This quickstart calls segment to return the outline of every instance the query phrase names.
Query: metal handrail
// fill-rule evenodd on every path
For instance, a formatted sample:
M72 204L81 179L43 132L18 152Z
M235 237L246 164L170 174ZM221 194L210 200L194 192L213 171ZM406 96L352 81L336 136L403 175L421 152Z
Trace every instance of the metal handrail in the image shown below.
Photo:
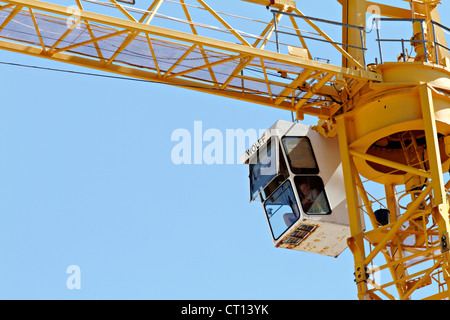
M450 51L450 48L436 41L436 26L441 28L445 30L450 33L450 28L447 27L438 22L431 20L428 22L432 24L433 40L431 41L425 39L425 32L423 24L427 20L416 18L384 18L378 17L373 19L377 21L377 37L376 41L378 42L380 54L380 62L383 63L383 59L381 46L381 42L385 41L386 42L400 41L402 44L403 61L405 61L405 55L404 42L417 43L422 43L424 48L425 61L428 62L428 56L427 43L431 42L434 46L436 63L438 63L438 46ZM420 22L422 36L422 40L417 40L411 39L407 40L403 39L380 39L379 26L379 21L392 21L394 22L399 21L416 22Z
M327 43L344 47L362 50L364 67L366 70L366 52L368 49L364 45L364 39L363 32L365 32L365 28L359 26L351 25L334 21L291 13L278 11L279 10L270 10L273 14L274 32L275 32L277 52L280 52L279 34L284 34ZM436 41L436 26L450 33L450 28L445 26L440 23L433 20L427 21L432 24L433 32L433 41L427 40L425 38L424 22L427 20L420 18L397 18L375 17L373 18L376 23L378 48L379 47L380 62L382 65L383 59L382 42L401 42L402 50L402 57L404 62L406 63L405 42L414 43L422 43L424 51L424 57L426 62L429 62L428 55L427 43L432 43L434 46L436 61L438 64L438 47L440 47L450 51L450 48ZM300 35L292 32L279 30L277 19L277 15L286 15L308 20L326 23L359 30L361 39L361 47L357 46L315 37L311 36ZM380 31L379 24L381 21L400 22L420 22L420 24L422 39L382 39L380 36Z
M450 32L450 28L447 27L433 20L431 20L433 31L433 39L435 46L435 55L437 60L438 55L437 46L443 47L445 49L449 51L450 51L450 48L447 47L441 44L436 42L435 30L435 26L437 26L449 32Z
M284 12L276 10L270 10L273 14L274 27L275 35L276 39L277 51L280 52L278 35L283 34L299 37L298 34L285 31L279 31L278 26L277 20L276 18L277 14L286 15L301 18L305 20L309 20L331 24L340 26L345 27L357 29L360 31L361 47L347 44L339 42L331 41L324 39L307 36L302 35L301 38L309 39L317 41L325 42L331 44L343 46L362 50L363 58L363 65L366 70L366 59L365 54L367 50L364 46L364 37L363 35L364 27L357 26L324 19L307 16L300 15L292 13Z
M379 48L380 58L380 62L383 63L383 58L381 44L382 41L391 41L389 42L401 41L402 45L402 51L404 62L405 58L404 43L405 41L410 42L416 42L423 43L425 59L426 62L428 62L428 56L427 52L426 43L428 42L425 38L425 34L423 26L423 22L425 22L425 19L413 18L387 18L375 17L374 19L377 24L377 37L376 41L378 42ZM403 22L420 22L422 37L423 40L415 40L409 39L411 40L399 39L380 39L379 24L380 21Z

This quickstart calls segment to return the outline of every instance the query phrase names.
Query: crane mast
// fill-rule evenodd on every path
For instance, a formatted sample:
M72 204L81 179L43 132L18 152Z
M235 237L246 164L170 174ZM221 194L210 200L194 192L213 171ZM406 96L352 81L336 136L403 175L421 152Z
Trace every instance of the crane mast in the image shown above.
M421 297L434 299L449 298L449 258L447 245L449 221L448 192L449 183L444 181L443 172L449 169L448 153L445 148L449 120L447 90L449 53L443 32L448 29L442 27L436 3L412 1L410 10L381 5L377 6L380 17L375 23L391 22L395 23L408 22L413 32L410 40L415 52L415 57L402 51L397 61L378 64L374 69L384 77L382 82L360 90L348 105L348 111L335 118L340 142L352 235L348 242L354 256L356 281L360 299L394 299L393 291L401 299L410 299L424 287L435 285L435 293ZM364 23L366 10L374 5L365 1L349 1L343 4L345 21L358 24ZM374 284L368 276L376 270L389 270L391 281L383 284ZM376 198L369 193L362 179L377 183L384 187L384 192ZM366 213L373 226L372 230L364 232L358 213L361 209ZM386 221L377 220L375 204L383 208L388 217ZM354 44L358 41L353 33L344 36L349 44ZM385 258L385 264L377 260L378 265L368 268L379 256ZM381 53L382 39L378 38ZM437 83L440 78L447 84ZM399 39L403 47L405 41ZM373 284L369 290L367 283Z
M185 1L153 0L145 11L113 0L107 2L78 0L70 7L34 0L0 0L0 49L6 50L121 75L180 87L289 111L300 121L307 115L318 118L315 130L325 137L338 137L341 157L351 234L347 244L354 256L355 279L359 299L450 299L449 206L449 180L446 174L450 167L450 56L444 34L450 31L440 20L437 1L414 0L398 7L361 0L338 0L342 8L342 21L332 21L305 15L293 0L243 0L269 9L273 18L265 22L252 20L259 28L256 34L247 33L233 27L229 21L237 17L217 12L202 0L191 3ZM309 40L325 43L338 61L324 62L315 58ZM400 39L382 38L386 29L379 27L390 24L407 28L409 37ZM372 29L379 55L373 64L367 49L368 26ZM397 43L395 59L387 59L384 45ZM320 25L330 25L340 30L340 40L336 40ZM195 19L193 11L201 11L205 21ZM172 6L169 16L162 11L165 5ZM373 15L369 25L367 15ZM215 25L206 25L207 19Z

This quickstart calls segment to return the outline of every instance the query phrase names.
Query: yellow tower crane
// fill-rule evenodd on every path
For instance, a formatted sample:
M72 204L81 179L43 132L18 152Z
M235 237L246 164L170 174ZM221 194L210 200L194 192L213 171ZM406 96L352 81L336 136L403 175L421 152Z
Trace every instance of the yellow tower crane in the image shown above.
M274 15L272 20L264 22L247 19L249 23L257 23L261 31L249 33L234 28L229 21L237 17L214 11L204 0L153 0L147 9L139 9L124 1L75 0L74 6L67 6L34 0L0 0L0 49L21 53L117 74L186 88L290 111L300 121L305 115L317 117L319 123L312 129L323 138L337 140L345 187L346 209L350 233L346 243L354 256L355 276L359 299L412 299L421 288L431 288L423 299L450 299L449 204L449 181L444 178L450 166L450 54L444 35L450 31L440 20L438 9L439 1L422 0L400 1L402 5L394 6L362 0L338 0L342 8L342 21L332 21L304 15L293 0L244 0L265 7ZM379 55L374 63L370 62L366 46L369 36L376 38ZM388 24L393 25L392 30L406 29L409 36L405 38L382 38ZM313 56L309 39L326 44L330 51L323 51L320 58ZM385 47L396 44L396 59L387 59ZM390 277L382 283L374 276L379 272L388 272ZM370 193L371 185L381 186L383 193L376 196ZM338 39L323 28L329 25L339 32ZM196 20L194 10L209 15L205 20ZM163 14L161 8L165 5L172 6L170 14ZM339 61L328 61L331 54L339 56Z

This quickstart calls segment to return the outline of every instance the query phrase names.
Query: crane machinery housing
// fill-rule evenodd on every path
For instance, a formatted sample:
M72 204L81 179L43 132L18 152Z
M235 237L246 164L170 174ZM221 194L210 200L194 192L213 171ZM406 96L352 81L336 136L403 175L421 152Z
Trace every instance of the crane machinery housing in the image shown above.
M342 8L341 19L332 21L305 15L293 0L243 0L269 10L274 18L265 22L246 19L245 24L258 24L251 30L262 30L257 34L237 30L230 22L235 16L217 12L203 0L153 0L147 9L139 9L124 1L75 0L74 5L68 6L34 0L0 0L0 49L164 84L175 85L189 89L289 111L293 116L293 122L278 121L242 157L249 166L251 200L260 196L275 246L335 256L348 247L353 255L358 299L414 299L421 288L429 288L426 299L450 299L449 204L449 182L446 174L450 167L450 52L445 36L450 30L439 18L439 1L418 0L403 1L397 6L362 0L338 0ZM317 125L307 126L299 123L306 115L317 118ZM406 30L406 36L384 37L387 31ZM380 270L390 275L379 284L373 275ZM372 184L383 190L381 196L371 195ZM370 39L375 45L376 55L367 48ZM162 14L163 5L170 6L170 15ZM316 55L319 44L327 47Z

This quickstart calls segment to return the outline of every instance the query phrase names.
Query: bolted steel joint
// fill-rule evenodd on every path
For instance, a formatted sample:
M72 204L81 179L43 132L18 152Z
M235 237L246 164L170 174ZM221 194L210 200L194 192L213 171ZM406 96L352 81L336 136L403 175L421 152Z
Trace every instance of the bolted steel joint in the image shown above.
M449 250L448 243L448 234L444 233L441 236L440 240L441 242L441 248L442 252L447 251Z
M353 273L355 277L354 281L357 283L362 282L366 282L370 275L367 273L368 269L367 267L363 265L364 266L358 266L355 268L355 272Z

